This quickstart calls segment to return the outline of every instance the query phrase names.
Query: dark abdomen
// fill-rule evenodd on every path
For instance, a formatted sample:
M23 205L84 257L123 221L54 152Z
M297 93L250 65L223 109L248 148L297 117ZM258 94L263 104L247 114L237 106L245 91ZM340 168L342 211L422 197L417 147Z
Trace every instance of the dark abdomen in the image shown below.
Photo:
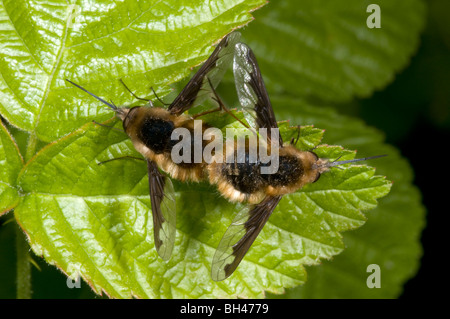
M277 172L273 174L261 174L261 178L271 186L276 187L284 186L288 186L294 183L300 179L304 172L303 166L301 161L297 157L291 156L279 156L279 166ZM269 165L267 164L261 164L264 165Z

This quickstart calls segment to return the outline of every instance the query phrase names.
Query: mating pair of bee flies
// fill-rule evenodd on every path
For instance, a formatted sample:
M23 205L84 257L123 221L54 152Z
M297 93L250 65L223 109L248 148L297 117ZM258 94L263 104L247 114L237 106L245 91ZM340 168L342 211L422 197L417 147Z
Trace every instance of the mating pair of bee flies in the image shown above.
M149 106L124 107L120 108L100 98L73 82L67 81L94 97L111 108L122 121L124 130L131 139L136 150L144 156L148 165L149 187L153 220L155 246L161 258L167 261L170 257L174 246L176 231L176 206L173 186L171 180L158 169L163 170L173 178L183 181L199 181L206 180L217 187L220 193L229 200L249 203L236 216L221 239L212 261L211 274L213 280L219 281L228 277L234 272L264 226L283 195L295 192L306 184L316 182L322 174L334 166L380 157L379 156L343 161L320 159L313 151L301 151L295 147L293 142L284 145L281 135L276 138L267 133L267 139L276 144L278 151L278 170L272 174L262 174L258 172L262 165L261 161L251 162L247 156L251 150L248 144L244 151L244 162L240 163L222 158L216 158L210 163L195 161L175 163L170 155L175 143L171 138L173 130L181 128L194 132L194 119L206 113L222 110L233 116L217 96L215 89L229 66L233 63L235 82L241 109L244 113L250 127L238 119L244 125L251 130L266 129L277 129L278 125L254 54L248 46L240 42L240 33L234 31L222 40L211 55L167 109L153 106L150 100ZM219 104L219 108L201 113L192 117L183 113L191 108L202 103L210 96ZM211 142L203 140L203 149ZM203 132L211 126L202 125Z

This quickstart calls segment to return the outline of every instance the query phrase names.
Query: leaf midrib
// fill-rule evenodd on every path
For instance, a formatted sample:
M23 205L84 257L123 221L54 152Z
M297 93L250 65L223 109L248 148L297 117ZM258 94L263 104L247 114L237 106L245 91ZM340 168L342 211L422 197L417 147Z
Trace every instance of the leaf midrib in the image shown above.
M67 19L71 16L69 15L66 17L62 40L55 60L52 67L51 72L48 76L46 86L44 90L44 95L42 99L41 105L35 119L32 135L37 136L36 129L39 124L40 118L42 111L45 106L48 97L55 73L60 63L62 55L65 49L65 44L67 40L68 32L68 26Z

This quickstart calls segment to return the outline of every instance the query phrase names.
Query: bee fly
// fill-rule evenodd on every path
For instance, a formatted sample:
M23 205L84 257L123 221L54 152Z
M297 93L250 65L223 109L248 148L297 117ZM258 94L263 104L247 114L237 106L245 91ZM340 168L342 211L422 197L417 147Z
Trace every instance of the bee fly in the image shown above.
M234 272L267 221L283 195L295 192L307 184L317 181L321 175L332 167L344 164L376 158L384 155L344 161L329 161L325 159L320 159L313 151L301 151L292 144L284 144L281 135L277 134L278 138L267 133L267 137L278 149L278 170L272 174L261 174L260 169L266 165L258 159L253 163L249 161L249 145L245 144L245 151L244 161L240 163L226 158L227 155L218 155L223 157L219 162L217 158L208 166L210 183L217 185L219 192L226 198L233 201L246 202L250 204L238 213L223 236L214 255L211 268L212 279L216 281L222 280L228 277ZM235 48L233 69L239 101L249 123L255 130L259 128L277 129L278 127L274 114L255 56L249 47L242 43L238 43ZM236 151L230 155L236 157Z
M166 108L154 107L149 100L149 107L140 106L132 107L117 107L113 103L109 103L78 85L68 80L67 81L105 104L112 109L123 123L123 129L130 138L136 150L143 155L147 162L148 168L150 197L153 217L155 247L161 258L167 261L170 257L174 246L176 231L176 207L174 191L171 180L159 171L159 167L173 178L183 181L199 181L205 178L205 162L195 163L194 159L189 163L183 162L178 164L173 162L171 156L171 151L176 142L171 139L172 132L177 128L184 128L193 133L194 127L194 121L192 117L182 114L187 110L205 101L221 80L227 68L233 61L234 46L240 40L240 33L234 32L225 37L217 46L211 55L171 104ZM202 148L212 141L202 141ZM202 125L203 132L207 129L208 125ZM194 143L190 143L193 148Z

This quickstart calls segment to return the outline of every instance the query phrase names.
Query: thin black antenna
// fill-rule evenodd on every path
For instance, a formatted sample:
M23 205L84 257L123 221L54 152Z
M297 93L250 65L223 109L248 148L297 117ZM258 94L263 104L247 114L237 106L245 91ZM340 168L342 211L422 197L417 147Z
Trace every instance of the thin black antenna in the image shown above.
M342 161L337 161L340 157L336 159L336 160L332 162L328 162L326 165L326 167L332 167L345 164L351 163L368 160L387 156L385 153L384 155L380 155L368 157L357 159L348 160Z
M108 106L112 109L117 112L118 110L117 106L116 106L113 104L107 102L101 98L88 91L84 88L67 79L66 80L66 81L77 87L95 98Z

